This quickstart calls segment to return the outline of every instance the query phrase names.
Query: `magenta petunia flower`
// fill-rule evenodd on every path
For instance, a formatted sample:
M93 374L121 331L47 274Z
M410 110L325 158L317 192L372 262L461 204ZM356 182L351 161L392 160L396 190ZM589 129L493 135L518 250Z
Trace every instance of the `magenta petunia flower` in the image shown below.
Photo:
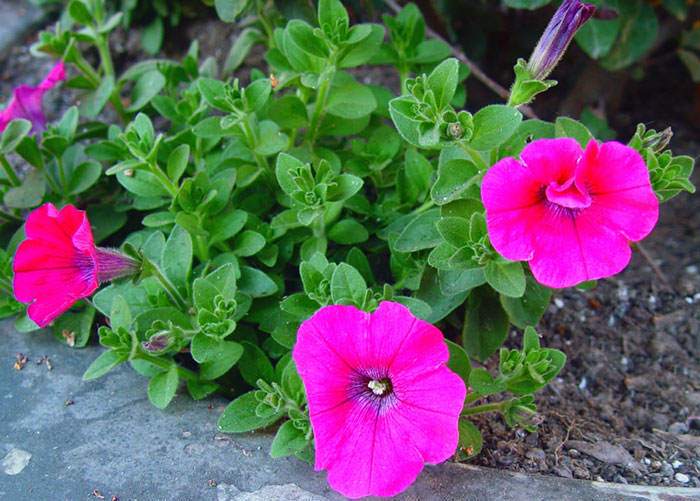
M134 273L137 268L136 262L114 250L95 247L89 221L85 212L68 205L59 211L50 203L38 208L29 215L25 227L26 239L19 246L14 257L13 266L14 276L13 285L15 297L19 302L30 303L27 314L39 327L44 327L71 307L76 301L88 297L97 290L99 283Z
M591 141L584 152L573 138L535 140L524 148L520 161L507 157L495 164L485 175L481 189L490 240L496 250L509 260L528 261L534 276L541 284L556 288L573 286L585 281L607 277L624 270L631 258L630 241L640 241L649 234L657 222L659 204L650 183L648 170L642 157L632 148L616 142L598 143Z
M66 78L66 73L63 61L59 61L53 68L42 82L38 86L20 85L14 90L12 98L5 108L0 113L0 132L2 132L13 119L25 119L31 122L35 132L44 130L46 123L46 119L43 110L43 97L48 91L52 89Z
M329 486L348 497L355 498L372 495L391 496L403 491L416 479L426 462L434 464L445 461L455 452L458 441L458 419L464 403L466 391L463 381L447 368L448 350L441 332L430 324L416 318L402 304L384 301L372 315L351 306L326 306L300 327L293 357L305 386L316 449L315 470L327 469Z

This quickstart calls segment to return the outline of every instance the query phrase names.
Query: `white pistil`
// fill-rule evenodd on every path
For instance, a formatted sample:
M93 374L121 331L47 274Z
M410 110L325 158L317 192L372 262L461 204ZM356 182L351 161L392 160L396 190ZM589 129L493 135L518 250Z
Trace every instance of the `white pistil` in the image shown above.
M368 384L368 386L372 391L374 394L380 396L384 394L387 390L387 384L383 382L376 380L371 380Z

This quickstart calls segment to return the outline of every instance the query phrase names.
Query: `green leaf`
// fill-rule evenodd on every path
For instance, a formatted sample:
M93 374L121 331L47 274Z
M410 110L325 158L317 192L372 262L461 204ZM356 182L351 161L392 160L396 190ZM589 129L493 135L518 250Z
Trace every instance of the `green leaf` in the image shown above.
M247 27L241 31L232 45L225 62L223 71L225 74L229 74L236 70L244 61L253 46L262 39L262 34L257 28Z
M427 86L432 90L435 95L436 102L439 109L442 109L449 105L455 94L459 80L459 63L457 59L453 58L449 58L438 65L427 78Z
M483 362L498 350L507 337L509 324L507 314L503 309L496 294L488 287L482 287L472 290L468 298L462 334L464 347L471 357Z
M607 69L612 71L624 68L641 59L652 46L657 38L659 30L659 22L653 7L650 3L639 0L635 1L619 2L618 7L620 23L619 35L609 53L599 61Z
M511 8L533 10L537 9L549 4L553 0L504 0L506 5Z
M144 27L141 32L141 44L144 50L149 54L153 55L158 53L163 43L164 31L164 26L162 18L160 16L156 16L151 23Z
M377 108L377 102L371 90L365 86L358 83L351 79L347 79L340 85L332 87L327 101L326 110L328 114L339 117L349 119L358 119L370 114Z
M126 361L128 357L127 354L110 350L103 353L95 360L90 365L83 375L83 380L86 381L99 378L118 365Z
M369 233L364 226L354 219L349 218L340 221L333 225L328 232L328 238L337 243L344 245L351 245L361 243L367 241L369 237Z
M68 6L68 13L73 20L77 23L84 25L89 26L93 24L93 19L92 15L88 9L87 5L81 0L72 0Z
M239 284L239 291L249 295L254 298L265 297L275 294L278 290L277 284L266 274L262 271L248 266L242 266Z
M224 375L238 362L242 355L244 350L242 345L238 343L229 341L220 341L215 349L208 354L208 358L200 366L200 378L207 380L214 380Z
M448 367L463 379L466 384L468 384L471 370L471 364L468 356L464 348L453 342L446 339L445 341L449 351L449 356Z
M305 164L296 158L286 153L280 153L277 158L275 170L276 177L279 184L283 191L288 194L292 194L299 189L295 181L294 182L295 173L305 168Z
M176 224L166 242L161 259L164 274L180 291L185 296L187 291L188 276L192 265L193 251L192 241L188 231Z
M437 229L436 224L440 217L440 213L439 209L431 209L421 214L409 222L403 230L394 244L395 251L407 253L434 247L443 240Z
M289 456L301 451L305 448L308 442L305 437L303 432L296 427L290 419L283 423L278 430L274 438L271 446L270 455L273 458L277 458Z
M249 0L215 0L214 4L218 15L221 20L228 23L232 23L236 21L237 17L243 12Z
M360 273L353 267L345 263L340 263L336 268L331 278L331 295L332 299L335 304L354 304L361 308L367 288L366 282Z
M271 83L269 78L261 78L253 82L244 89L243 94L245 101L247 111L252 112L260 110L267 102L272 91Z
M349 174L341 174L340 176L336 177L333 184L329 186L327 193L327 201L332 202L341 202L346 200L356 194L363 187L363 180L356 176Z
M407 203L415 203L424 200L426 194L430 188L433 174L433 168L430 162L414 148L406 149L404 168L398 172L397 186L402 202Z
M281 412L268 416L260 417L255 412L258 402L255 396L255 391L250 391L233 400L226 408L218 420L218 427L220 431L227 433L241 433L251 431L269 426L279 420L283 413Z
M440 164L438 171L438 177L431 190L431 199L438 205L444 205L460 198L464 195L467 190L479 180L478 173L478 169L474 163L468 160L462 159L450 159Z
M506 388L502 382L494 379L486 369L479 367L480 368L475 368L471 371L469 379L469 386L477 393L482 396L486 396L504 391Z
M265 246L266 242L265 238L261 234L251 230L247 230L236 235L232 246L234 254L238 256L245 257L253 256L262 250Z
M28 120L22 119L13 119L6 127L2 133L2 137L0 141L0 153L6 155L13 152L22 140L28 135L32 128L32 124Z
M588 142L594 139L590 131L581 123L569 117L557 117L555 124L555 134L557 138L564 137L574 138L584 149L587 146Z
M31 169L28 173L20 186L11 188L4 194L3 202L7 207L21 209L26 209L38 206L43 200L46 189L45 179L43 174L35 169Z
M599 59L607 55L611 50L620 31L620 17L614 19L604 20L591 19L581 27L576 35L576 41L581 48L593 59Z
M274 106L270 106L269 114L270 118L282 128L293 129L301 128L308 124L308 117L306 108L303 102L297 96L291 95L286 95L274 102Z
M297 19L292 19L287 24L285 30L287 34L298 48L311 55L320 58L326 58L328 55L328 49L324 42L319 38L315 36L313 27L304 21Z
M349 17L347 11L340 0L319 0L318 7L318 23L322 30L329 36L345 32L349 26Z
M136 82L132 91L131 105L126 110L132 112L140 110L148 104L162 90L166 83L166 79L160 71L156 70L152 70L147 72L140 76Z
M190 146L187 144L181 144L171 152L168 158L166 171L170 179L175 183L177 183L186 170L188 164L190 153Z
M458 423L459 435L459 449L468 459L476 456L481 452L483 445L483 438L479 429L470 421L465 418L460 418Z
M243 378L246 382L252 386L256 386L258 380L261 379L266 382L271 383L274 379L274 369L270 360L262 349L255 345L249 342L243 342L244 350L243 354L238 362L238 367Z
M148 387L148 397L151 403L156 407L160 409L165 409L175 396L179 382L179 378L177 365L173 363L168 370L159 374L151 378Z
M82 348L88 343L96 311L94 307L88 305L81 312L69 311L65 313L53 322L52 329L55 338L73 348Z
M94 185L98 180L102 173L102 167L97 161L87 161L77 166L72 172L68 186L68 194L72 195L76 195L84 192Z
M500 299L503 307L508 314L511 323L520 328L537 325L545 311L549 303L552 293L551 289L542 286L537 283L532 276L528 275L526 282L526 287L525 294L520 298L513 298L502 295Z
M486 151L497 147L507 141L517 129L522 120L522 115L517 109L503 105L492 105L484 107L474 115L474 130L470 145L475 149L481 151Z
M111 76L105 76L102 79L98 87L84 97L80 106L80 114L88 118L95 118L101 113L113 92L115 87L115 79Z
M217 391L218 387L215 383L190 379L191 380L187 380L187 388L188 392L193 400L202 400L216 391Z
M484 269L484 274L487 281L496 291L506 296L514 298L518 298L523 296L526 288L526 281L524 272L520 262L506 262L495 260L488 263Z

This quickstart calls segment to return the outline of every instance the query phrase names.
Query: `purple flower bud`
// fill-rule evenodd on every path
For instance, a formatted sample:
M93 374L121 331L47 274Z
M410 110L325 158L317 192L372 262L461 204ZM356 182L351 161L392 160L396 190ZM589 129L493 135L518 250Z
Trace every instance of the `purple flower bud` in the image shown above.
M531 75L538 80L543 80L550 74L564 54L569 44L580 27L593 16L596 10L595 6L583 3L579 0L564 0L545 30L533 52L528 63L527 68Z
M106 282L123 277L133 275L139 270L139 263L116 250L99 247L96 250L98 279L100 283Z

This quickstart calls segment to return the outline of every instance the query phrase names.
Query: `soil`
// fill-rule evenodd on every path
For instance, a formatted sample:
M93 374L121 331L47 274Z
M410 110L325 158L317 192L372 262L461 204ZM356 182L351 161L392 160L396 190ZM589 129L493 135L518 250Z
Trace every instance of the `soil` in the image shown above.
M700 197L682 194L663 206L658 227L642 245L647 258L637 251L628 269L587 292L568 290L557 293L539 328L545 346L564 350L569 360L559 377L536 397L542 422L537 433L508 429L502 419L490 415L474 418L484 436L484 450L471 462L502 469L622 483L700 487L700 285ZM671 125L676 135L672 144L675 153L700 156L700 143L686 105L697 91L676 63L670 62L668 66L655 68L664 78L651 72L642 82L629 84L618 112L611 122L622 138L628 138L638 120L660 128ZM30 57L25 47L16 47L0 65L0 96L7 96L19 82L37 83L52 64ZM204 56L214 55L221 63L233 31L212 20L193 21L180 32L204 38L201 48ZM470 108L498 100L478 87L480 83L469 79ZM133 52L138 45L129 33L118 44L123 49L122 62L138 55ZM364 80L396 83L394 78L375 68L364 74ZM48 112L50 119L59 117L65 100L55 93ZM514 331L509 342L519 346L520 334ZM552 107L547 105L541 114L547 119ZM700 184L700 171L694 175L695 184Z

